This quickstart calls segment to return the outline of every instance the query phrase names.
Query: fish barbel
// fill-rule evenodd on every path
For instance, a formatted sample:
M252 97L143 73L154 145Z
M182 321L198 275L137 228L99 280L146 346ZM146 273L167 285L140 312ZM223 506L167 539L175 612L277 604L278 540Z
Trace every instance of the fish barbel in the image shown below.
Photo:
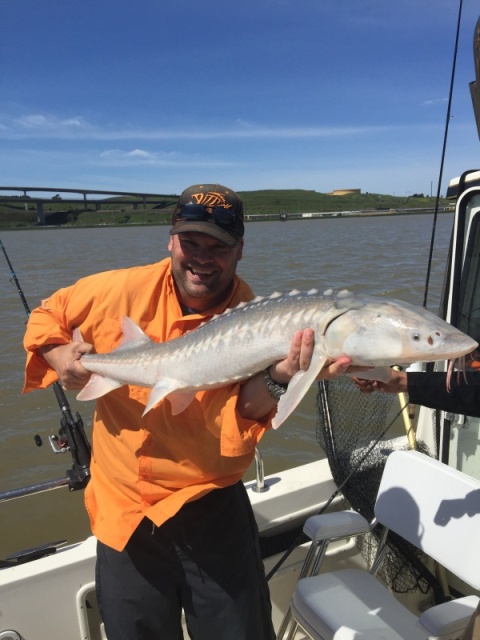
M76 397L80 400L95 399L125 384L152 388L144 415L166 397L169 401L174 415L184 410L198 391L216 388L247 379L288 355L292 339L296 331L312 327L315 333L315 346L308 370L298 372L292 379L285 394L281 396L273 423L276 429L293 411L328 361L343 355L350 356L353 366L386 366L457 358L473 351L479 345L474 340L430 312L401 301L348 292L327 290L321 295L316 289L305 292L293 291L288 294L275 293L268 297L260 297L224 312L182 336L163 343L155 343L127 316L122 320L123 340L119 347L107 354L84 354L81 359L82 365L94 374Z

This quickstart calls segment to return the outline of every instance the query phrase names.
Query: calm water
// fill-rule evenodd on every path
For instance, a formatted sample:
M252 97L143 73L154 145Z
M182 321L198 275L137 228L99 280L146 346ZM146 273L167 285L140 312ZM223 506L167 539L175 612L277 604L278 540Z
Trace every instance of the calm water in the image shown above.
M254 223L247 224L245 254L238 270L258 294L267 295L276 290L342 288L384 295L422 305L433 215L411 216ZM45 437L58 432L60 413L52 389L22 395L24 356L22 344L26 315L16 288L9 280L10 272L4 257L0 255L1 334L0 351L1 390L0 395L0 491L63 477L71 463L69 455L54 455L47 442L40 449L34 445L34 434ZM167 254L168 227L133 228L59 229L3 232L0 237L8 253L29 305L32 309L49 293L85 275L103 270L153 262ZM71 495L65 488L2 504L2 521L6 535L0 536L0 557L17 550L64 537L71 542L84 538L89 531L80 491ZM323 455L315 440L315 392L313 388L290 420L278 431L267 434L261 445L267 474L317 459ZM446 214L438 218L428 308L437 310L454 215ZM90 422L93 404L76 402L74 394L69 394L72 410L80 412L87 426Z

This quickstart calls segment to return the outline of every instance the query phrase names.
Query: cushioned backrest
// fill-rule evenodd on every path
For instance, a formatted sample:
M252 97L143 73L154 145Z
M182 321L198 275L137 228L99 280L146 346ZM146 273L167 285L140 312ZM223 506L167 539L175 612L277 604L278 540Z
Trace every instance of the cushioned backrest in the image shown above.
M375 507L375 514L378 521L405 538L476 589L480 588L480 482L425 455L414 451L395 451L388 456Z

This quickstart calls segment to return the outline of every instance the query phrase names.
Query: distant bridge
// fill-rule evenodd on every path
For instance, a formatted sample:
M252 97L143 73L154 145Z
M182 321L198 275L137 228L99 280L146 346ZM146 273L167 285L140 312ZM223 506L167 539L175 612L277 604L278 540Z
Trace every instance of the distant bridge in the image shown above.
M87 196L122 196L129 199L117 199L114 203L123 204L132 204L135 210L141 204L145 209L147 204L147 198L149 204L163 204L166 198L171 199L175 199L179 197L174 194L155 194L138 192L134 192L82 189L77 189L13 186L0 186L0 191L7 192L20 192L24 195L18 196L13 195L4 196L0 195L0 203L25 203L25 209L29 203L35 202L37 210L37 219L39 224L45 224L44 204L53 202L72 203L77 203L83 198L84 205L84 209L88 210L89 203L95 205L97 210L100 208L101 204L105 204L105 197L101 198L87 198ZM77 194L83 197L81 198L72 198L56 197L59 193ZM56 194L48 198L35 195L30 197L28 193L38 194L43 192ZM135 197L137 200L130 199Z

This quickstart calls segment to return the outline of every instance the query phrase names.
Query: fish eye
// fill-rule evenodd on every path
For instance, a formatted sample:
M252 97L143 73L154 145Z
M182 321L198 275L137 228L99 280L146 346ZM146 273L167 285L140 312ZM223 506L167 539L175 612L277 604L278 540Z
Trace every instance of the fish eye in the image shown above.
M413 340L417 342L420 341L420 333L419 335L418 333L413 335Z

